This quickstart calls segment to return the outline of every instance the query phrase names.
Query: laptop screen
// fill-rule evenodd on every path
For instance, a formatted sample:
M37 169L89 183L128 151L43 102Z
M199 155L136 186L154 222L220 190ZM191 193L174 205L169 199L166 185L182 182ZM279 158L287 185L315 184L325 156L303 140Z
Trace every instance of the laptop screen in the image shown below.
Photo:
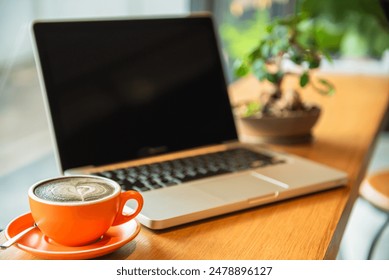
M236 131L229 101L216 38L211 18L207 17L114 20L67 22L38 22L33 25L34 34L59 156L62 170L90 165L102 165L202 146L214 144L237 139Z

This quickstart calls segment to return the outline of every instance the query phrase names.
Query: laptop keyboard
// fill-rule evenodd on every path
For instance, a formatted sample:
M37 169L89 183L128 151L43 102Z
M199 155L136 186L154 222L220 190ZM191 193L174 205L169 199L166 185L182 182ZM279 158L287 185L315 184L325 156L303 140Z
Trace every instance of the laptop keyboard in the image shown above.
M160 162L144 165L95 173L93 175L106 177L117 181L121 186L123 190L134 190L139 192L143 192L166 187L172 186L191 181L218 175L236 172L284 162L268 155L241 148L228 150L201 155Z

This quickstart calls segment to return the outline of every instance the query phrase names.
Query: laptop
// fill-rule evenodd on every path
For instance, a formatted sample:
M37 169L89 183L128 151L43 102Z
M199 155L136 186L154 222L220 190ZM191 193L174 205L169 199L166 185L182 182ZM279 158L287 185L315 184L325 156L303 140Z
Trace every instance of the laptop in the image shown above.
M32 24L32 29L36 60L59 167L62 174L91 174L110 178L118 182L124 190L133 189L142 193L145 203L138 219L144 226L153 229L163 229L215 216L340 186L347 182L347 175L343 172L297 156L272 151L263 146L239 142L229 99L217 36L211 15L189 15L176 17L58 21L37 21ZM134 207L131 201L126 206Z

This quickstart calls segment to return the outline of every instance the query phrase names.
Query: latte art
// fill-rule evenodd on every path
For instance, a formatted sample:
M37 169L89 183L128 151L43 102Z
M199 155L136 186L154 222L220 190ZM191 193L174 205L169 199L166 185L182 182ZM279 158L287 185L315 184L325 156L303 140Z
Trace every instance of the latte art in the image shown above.
M46 183L39 186L34 189L34 194L38 197L45 200L56 202L77 202L98 200L111 195L115 192L115 188L109 184L95 179L87 178L83 178L79 178L65 179Z

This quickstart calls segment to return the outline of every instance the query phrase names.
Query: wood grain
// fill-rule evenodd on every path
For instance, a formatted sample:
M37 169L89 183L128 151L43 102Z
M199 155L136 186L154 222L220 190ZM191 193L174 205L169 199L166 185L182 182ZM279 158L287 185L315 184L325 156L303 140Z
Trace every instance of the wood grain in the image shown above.
M328 97L314 93L311 88L304 90L303 95L305 100L318 103L324 110L314 131L314 142L290 146L275 145L271 148L296 154L348 172L350 183L346 186L336 189L221 216L161 231L153 231L143 228L137 238L117 251L102 258L110 259L261 259L335 259L342 236L354 202L358 194L358 187L365 174L368 163L389 104L389 78L358 75L326 75L336 86L337 91L334 96ZM230 87L232 102L238 102L256 95L261 86L254 78L247 78L236 83ZM34 259L35 257L14 247L0 253L0 259ZM3 232L0 236L0 243L5 240ZM291 79L290 84L296 84Z

